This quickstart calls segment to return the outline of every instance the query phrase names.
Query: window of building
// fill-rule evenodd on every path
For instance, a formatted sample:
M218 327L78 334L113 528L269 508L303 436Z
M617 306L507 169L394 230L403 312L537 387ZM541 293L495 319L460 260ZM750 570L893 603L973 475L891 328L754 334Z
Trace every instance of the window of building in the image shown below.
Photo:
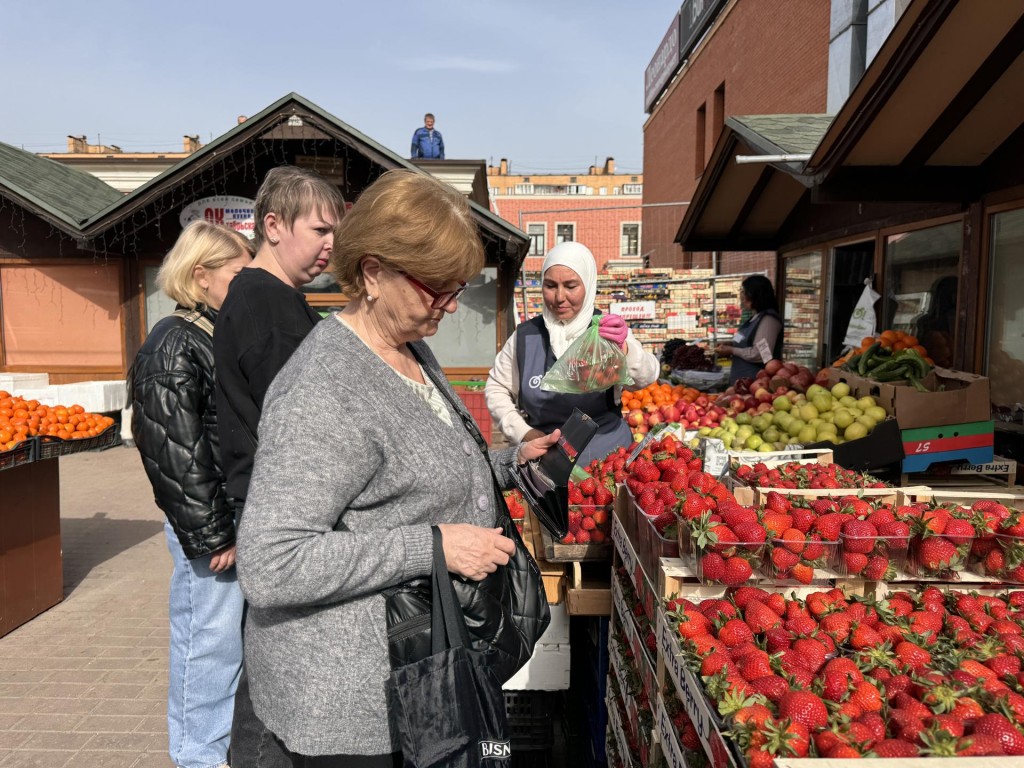
M643 190L643 184L624 184L622 190L623 188L623 194L642 194Z
M782 310L784 323L783 342L783 359L817 369L820 320L822 304L822 254L818 251L789 257L784 260L784 289Z
M534 184L515 184L515 194L519 195L523 195L534 194Z
M556 245L565 242L571 242L575 240L575 223L558 223L556 226Z
M990 381L992 403L997 405L1012 407L1018 403L1024 403L1024 336L1020 333L1024 323L1024 293L1019 289L1024 281L1024 261L1019 257L1024 250L1024 207L992 215L990 221L990 285L985 369Z
M886 272L883 317L879 327L912 333L927 349L931 358L940 366L948 367L953 363L960 256L963 245L963 225L960 220L946 224L892 235L886 238Z
M599 195L603 196L607 194L608 190L607 187L603 186L599 188Z
M542 223L532 223L527 225L527 233L530 238L530 243L529 256L542 256L546 255L546 224Z
M723 83L714 91L712 117L712 144L716 143L722 131L724 125L725 103L725 84Z
M696 179L702 175L705 166L706 120L706 105L702 104L698 109L696 113L696 121L694 134L695 138L695 164L694 169Z
M492 187L490 188L489 189L489 193L491 197L494 197L499 196L500 192L500 188L498 187Z
M577 177L573 176L572 175L569 179L569 183L572 184L576 184L577 182Z
M640 223L622 223L621 227L620 248L620 254L624 257L634 257L639 256L640 236Z
M638 176L631 176L630 179L631 182L634 183L638 182Z
M529 178L531 177L524 176L523 178L523 182L525 183L529 183L531 179Z
M617 185L613 188L612 195L616 195L620 194L620 189Z
M0 302L3 308L2 340L3 364L11 366L23 365L122 370L122 327L121 270L117 263L89 264L79 265L57 265L43 266L5 265L0 268Z

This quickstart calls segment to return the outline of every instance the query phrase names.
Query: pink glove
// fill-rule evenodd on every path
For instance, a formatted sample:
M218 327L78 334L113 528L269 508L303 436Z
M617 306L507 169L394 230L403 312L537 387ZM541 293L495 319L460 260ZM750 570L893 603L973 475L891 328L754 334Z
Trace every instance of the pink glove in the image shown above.
M599 335L623 348L627 337L628 329L627 325L624 319L620 316L612 314L601 314L599 321Z

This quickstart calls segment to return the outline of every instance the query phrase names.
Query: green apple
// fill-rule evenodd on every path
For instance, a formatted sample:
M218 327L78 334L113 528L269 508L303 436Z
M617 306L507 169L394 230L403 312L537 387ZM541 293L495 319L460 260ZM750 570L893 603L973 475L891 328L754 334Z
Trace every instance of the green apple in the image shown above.
M721 439L723 444L727 450L731 449L734 439L734 435L727 432Z
M854 418L855 420L863 415L863 411L858 407L852 407L847 410Z
M817 430L812 426L809 425L801 430L797 437L798 442L806 445L817 441Z
M735 418L736 422L741 425L749 425L752 420L751 414L744 412L738 414Z
M774 399L772 404L775 411L790 411L793 407L791 402L787 396L783 395Z
M712 429L708 427L701 427L698 431L698 435L705 437L712 435Z
M787 430L788 435L795 438L803 428L804 429L807 425L803 420L795 419L788 427Z
M732 419L728 424L724 424L723 427L727 434L735 434L741 426Z
M839 402L841 406L848 408L856 406L857 402L856 398L848 395L839 398Z
M820 418L825 422L830 424L834 422L835 415L835 411L830 411L821 413Z
M726 417L720 420L720 425L722 428L729 429L730 426L738 423L732 418L730 417Z
M826 433L819 435L818 442L826 442L834 444L838 444L839 438L835 434L826 432Z
M843 436L845 440L854 440L864 438L868 433L868 429L863 423L855 422L849 425L844 431Z
M819 410L814 404L805 404L799 408L799 418L807 422L819 417Z
M876 405L865 409L864 414L871 417L876 423L883 421L887 418L887 412L881 407Z
M832 423L824 423L816 427L816 431L819 436L825 434L838 434L838 431L836 425Z
M840 429L844 430L852 424L855 420L855 416L848 410L844 408L834 412L834 419L833 423Z
M749 450L757 450L763 443L763 439L758 435L751 435L744 443L744 447Z
M771 452L776 450L776 446L771 443L767 442L763 442L757 449L758 452Z
M816 384L812 384L806 391L806 397L810 400L819 395L828 394L830 393L826 388Z
M865 411L869 408L875 407L877 404L873 397L868 396L864 396L857 401L857 405L861 410Z
M861 424L865 426L869 433L877 426L877 422L872 418L866 414L857 418L856 422Z
M766 414L760 414L752 420L752 425L758 433L763 433L768 427L772 425L772 417Z
M808 425L817 429L821 425L826 423L823 418L818 417L808 421Z
M822 393L811 400L812 405L821 413L827 412L832 410L835 402L831 395L827 393Z
M762 439L770 443L773 443L777 441L781 438L780 430L775 426L771 426L763 432Z
M754 434L754 429L749 425L745 425L740 427L734 436L734 440L739 443L743 443L749 437Z
M850 395L851 389L849 385L844 382L837 382L831 389L831 394L835 397L841 399L842 397Z

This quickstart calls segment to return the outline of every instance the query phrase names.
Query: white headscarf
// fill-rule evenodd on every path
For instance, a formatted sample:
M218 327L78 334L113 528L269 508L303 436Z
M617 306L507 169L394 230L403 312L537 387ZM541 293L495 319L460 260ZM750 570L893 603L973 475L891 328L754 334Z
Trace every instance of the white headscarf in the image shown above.
M544 304L543 316L555 358L560 358L573 341L583 334L592 322L596 292L596 263L592 253L586 246L576 242L563 242L551 249L545 257L542 267L542 277L551 266L564 266L574 271L580 278L586 290L585 296L578 314L570 320L562 322Z

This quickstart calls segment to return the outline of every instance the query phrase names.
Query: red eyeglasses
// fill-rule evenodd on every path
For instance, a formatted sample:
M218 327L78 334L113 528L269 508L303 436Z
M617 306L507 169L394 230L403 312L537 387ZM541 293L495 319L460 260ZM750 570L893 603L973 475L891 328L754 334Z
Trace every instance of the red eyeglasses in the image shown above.
M400 272L408 281L431 297L432 301L430 305L432 309L443 309L454 300L458 300L467 288L468 284L464 281L459 281L459 288L453 291L438 292L405 272Z

